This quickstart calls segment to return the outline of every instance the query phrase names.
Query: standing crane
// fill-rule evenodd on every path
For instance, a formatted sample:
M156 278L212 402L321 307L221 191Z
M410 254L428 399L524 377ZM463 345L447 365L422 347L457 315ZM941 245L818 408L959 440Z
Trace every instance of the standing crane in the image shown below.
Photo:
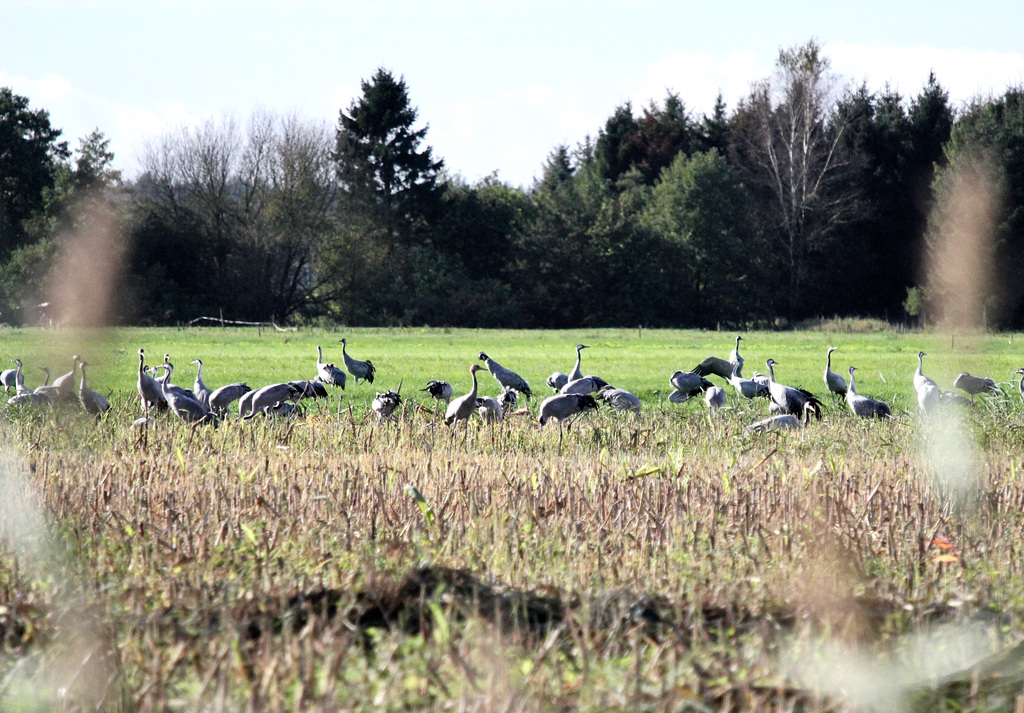
M699 393L703 393L707 389L713 386L712 382L696 372L685 372L680 370L674 373L670 379L669 383L675 389L669 396L669 401L673 403L683 403L693 396Z
M473 384L470 392L451 401L446 409L445 418L445 423L450 426L460 420L468 420L477 407L477 401L478 385L476 373L484 368L479 365L473 364L470 369Z
M568 375L568 381L573 381L582 378L583 374L581 370L581 351L586 348L589 348L588 345L578 344L576 347L577 358L573 370Z
M510 387L523 394L528 398L532 398L532 392L527 381L515 372L504 367L489 357L485 352L481 351L478 355L479 360L484 361L487 369L499 384L503 387Z
M196 398L203 406L209 410L209 398L213 391L203 383L202 376L203 364L201 359L194 359L191 363L199 365L194 383L193 392Z
M846 382L842 376L831 371L831 355L838 347L829 347L828 349L823 379L828 390L836 397L846 398L847 392L847 386Z
M4 369L0 374L0 383L3 384L5 393L9 393L9 389L12 387L17 387L17 375L21 368L21 362L17 359L11 360L11 362L19 365L15 368Z
M349 373L352 374L357 385L361 379L372 384L375 376L375 368L370 360L361 361L350 357L347 353L347 340L344 338L339 341L343 346L343 360Z
M209 409L215 416L222 418L227 416L229 407L231 403L239 399L245 394L251 391L250 387L246 384L242 382L237 382L232 384L226 385L213 390L208 399Z
M918 358L918 365L914 375L913 381L917 396L918 404L920 409L925 412L929 412L939 404L941 393L936 383L930 378L923 374L923 357L927 355L924 351L919 351Z
M741 377L739 373L739 365L736 365L729 379L729 382L737 392L747 399L752 399L756 397L769 397L769 391L767 382L758 381Z
M70 400L74 398L75 394L75 378L78 364L80 360L79 354L73 355L73 367L71 371L55 379L52 386L56 387L58 397L62 400Z
M816 418L820 419L822 404L811 392L801 389L784 385L775 380L774 367L778 362L770 358L766 362L769 372L769 398L781 414L790 414L796 416L804 416L809 405Z
M107 412L110 408L108 400L102 395L87 387L86 374L87 361L83 360L79 362L79 369L81 373L81 380L78 395L81 403L86 412L95 416L99 416Z
M347 379L345 371L339 368L333 363L326 363L322 361L322 350L320 345L317 346L317 360L316 364L318 380L333 387L338 386L344 391ZM372 375L370 380L372 384Z
M169 361L158 366L157 369L163 368L167 372L166 377L160 382L163 396L172 412L179 418L184 421L195 424L211 424L216 428L218 424L217 418L206 409L194 398L186 394L180 387L176 390L171 388L169 381L174 368Z
M855 389L855 379L854 374L856 367L850 365L849 370L850 381L845 398L850 409L854 414L863 418L892 418L891 408L887 403L857 393Z

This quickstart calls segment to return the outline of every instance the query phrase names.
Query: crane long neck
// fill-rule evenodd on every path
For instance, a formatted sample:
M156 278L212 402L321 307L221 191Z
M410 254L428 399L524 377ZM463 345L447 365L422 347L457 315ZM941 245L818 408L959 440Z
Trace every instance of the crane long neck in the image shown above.
M831 355L832 351L830 349L827 354L826 368L827 370L831 370Z
M474 400L476 398L478 389L478 385L476 373L476 369L471 371L472 382L472 386L470 394L470 400Z
M139 354L139 367L138 372L140 380L145 376L144 367L144 355L141 351Z
M80 366L81 375L80 388L84 392L86 389L86 378L85 363Z
M919 354L919 364L917 370L917 374L919 375L923 375L923 356Z
M318 345L317 348L318 355L317 359L317 363L319 366L322 362L322 351L321 346Z
M856 394L855 387L855 381L854 370L851 369L849 372L850 379L848 389L848 393L852 394Z
M575 379L582 377L581 366L581 349L577 349L577 357L574 368L572 374L572 378Z
M774 364L768 362L767 366L769 373L769 380L771 383L775 383L774 371L773 368Z

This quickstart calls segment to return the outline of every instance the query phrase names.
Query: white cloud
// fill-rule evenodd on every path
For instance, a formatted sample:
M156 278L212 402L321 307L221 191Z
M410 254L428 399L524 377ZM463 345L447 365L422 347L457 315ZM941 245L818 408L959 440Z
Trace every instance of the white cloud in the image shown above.
M704 53L676 52L648 66L644 76L630 94L636 109L645 106L652 100L660 104L669 90L677 93L683 100L690 111L696 115L710 113L720 92L730 108L734 108L741 97L745 96L749 89L750 83L770 73L772 58L758 57L754 51L735 51L717 57Z
M952 104L957 105L978 95L1001 94L1006 88L1024 82L1024 55L1018 52L977 51L962 49L942 49L920 46L902 48L840 42L826 45L826 54L832 59L833 69L857 82L865 81L872 90L882 89L887 82L905 98L916 96L927 81L930 72L934 72L941 86L949 92Z

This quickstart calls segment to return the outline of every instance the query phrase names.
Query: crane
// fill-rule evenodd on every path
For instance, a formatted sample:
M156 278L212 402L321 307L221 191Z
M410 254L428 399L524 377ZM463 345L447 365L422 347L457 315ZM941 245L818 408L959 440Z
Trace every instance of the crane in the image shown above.
M863 418L892 418L891 408L887 403L857 393L855 389L855 379L854 374L856 367L850 365L849 370L850 381L845 398L850 409L854 414Z
M529 399L532 398L532 392L527 381L515 372L504 367L492 359L485 352L480 351L477 358L484 361L487 369L499 384L503 387L510 387L523 394Z
M445 420L446 425L451 425L460 420L468 420L477 407L476 403L478 390L478 385L476 373L484 368L479 365L474 363L470 368L470 372L473 384L470 392L451 401L446 409Z
M251 388L246 384L242 382L237 382L229 385L222 386L212 391L208 399L209 409L214 414L219 417L224 417L228 414L228 410L231 403L239 399L245 394L250 392Z
M847 386L846 382L842 376L831 371L831 355L838 347L829 347L828 349L823 379L828 390L836 397L841 397L845 398L847 393Z
M716 357L709 357L696 366L692 371L700 376L707 376L713 374L727 380L729 379L733 372L734 367L738 366L741 372L744 361L739 352L739 342L743 340L742 336L737 336L734 349L730 353L729 359L723 359Z
M769 391L767 381L763 382L751 379L745 379L739 375L739 366L736 365L729 379L729 382L737 392L747 399L752 399L756 397L769 397Z
M577 358L573 370L568 375L568 381L573 381L582 378L583 374L581 370L581 351L586 348L590 348L587 345L579 344L576 347Z
M599 377L594 375L588 375L577 379L571 380L561 388L560 394L588 394L596 392L608 385L606 381Z
M704 400L708 407L712 409L716 409L724 406L726 399L726 394L724 388L717 386L713 386L705 390Z
M502 421L504 417L504 410L502 406L496 398L491 396L485 396L476 398L477 410L483 421L492 423Z
M774 367L778 362L770 358L766 362L769 372L769 397L780 413L798 416L805 415L809 406L816 417L820 420L822 404L811 392L805 390L784 385L775 380Z
M614 387L609 385L606 385L597 392L597 398L611 406L617 411L626 411L634 413L640 413L641 409L641 401L637 396L624 389Z
M384 392L377 392L371 404L371 409L377 418L378 422L382 422L387 419L390 419L401 402L400 392L401 384L397 391L391 390Z
M343 346L343 360L349 373L352 374L357 385L362 380L372 384L375 376L375 368L370 360L361 361L350 357L347 353L347 340L344 338L339 341Z
M695 371L691 372L685 372L680 370L674 373L670 378L669 383L675 389L669 396L669 401L673 403L683 403L696 394L701 393L712 386L714 384Z
M317 360L316 364L318 380L333 387L338 386L344 391L347 379L345 371L339 368L333 363L326 363L322 361L322 350L320 345L317 346ZM372 382L372 376L370 381Z
M811 415L814 411L814 407L808 402L804 407L801 419L792 414L778 414L752 424L744 429L744 434L760 433L768 431L787 430L794 430L805 428L810 422Z
M74 388L74 383L78 364L80 360L79 354L73 355L73 367L71 371L55 379L53 385L56 389L58 397L62 400L69 400L75 397Z
M166 410L169 404L163 395L161 383L145 372L144 357L144 351L141 347L138 351L139 359L139 363L137 383L137 390L140 396L144 413L148 416L148 409L155 407L159 410Z
M546 380L546 384L556 392L559 392L569 381L569 377L567 374L560 372L553 372Z
M21 369L21 361L17 359L11 360L11 362L19 365L15 368L4 369L0 374L0 383L3 384L5 393L9 393L9 390L12 386L17 388L17 376Z
M199 359L195 359L191 363L199 365L194 383L193 392L196 398L203 406L209 410L209 398L212 391L203 383L202 378L203 362Z
M86 373L87 361L83 360L79 362L79 369L81 373L81 380L78 395L81 403L86 412L95 416L99 416L107 412L110 408L108 400L102 395L87 387Z
M206 409L194 398L188 395L182 389L175 390L170 387L169 381L174 368L169 361L156 367L165 369L167 373L165 378L161 382L161 387L164 398L167 402L170 410L179 418L184 421L195 424L212 424L215 428L219 425L217 418Z
M970 394L972 401L975 395L983 393L1001 393L999 388L994 379L973 376L966 372L963 372L958 375L953 384L954 388L958 388Z

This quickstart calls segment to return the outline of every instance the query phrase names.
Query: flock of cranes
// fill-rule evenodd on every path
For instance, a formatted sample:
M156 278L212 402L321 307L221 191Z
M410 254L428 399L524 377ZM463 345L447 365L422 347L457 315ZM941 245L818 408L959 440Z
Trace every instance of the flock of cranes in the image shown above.
M203 362L196 358L197 373L191 390L173 383L174 368L168 353L157 366L146 366L144 349L138 349L137 390L144 414L136 423L152 423L151 412L169 411L187 423L216 425L227 417L232 403L238 402L238 419L247 421L257 416L290 416L300 413L298 405L303 399L327 399L329 389L346 388L347 379L372 384L377 370L369 359L359 361L347 353L347 339L341 339L344 369L323 360L323 347L316 346L316 378L274 383L255 389L242 381L211 389L203 382ZM689 371L676 371L668 380L673 389L667 400L678 405L701 395L710 410L725 406L729 385L742 400L767 399L770 417L747 426L747 432L801 428L822 417L823 403L811 391L777 382L775 368L781 364L772 358L766 360L767 375L755 372L750 379L743 377L744 360L739 350L743 336L738 336L728 358L709 357ZM422 390L436 401L435 416L444 402L444 423L450 427L478 416L485 422L496 423L511 415L529 414L529 409L516 410L520 395L532 400L533 392L527 380L480 350L477 362L469 368L472 384L469 393L453 398L453 385L440 379L431 380ZM639 413L643 406L636 395L582 370L582 352L589 345L577 344L575 364L568 374L556 371L545 381L554 393L540 402L536 420L542 428L550 419L566 425L604 403L619 412ZM0 372L0 381L7 392L12 386L17 393L7 401L12 405L48 405L76 402L88 413L100 416L111 408L107 398L87 386L87 362L74 355L71 371L51 381L49 368L40 367L47 377L43 385L34 389L25 387L22 361L15 359L16 367ZM976 394L1001 393L996 380L960 373L953 385L969 395L970 399L942 389L923 373L925 353L921 350L913 380L919 408L926 413L945 403L972 403ZM848 367L848 380L832 370L832 356L837 347L828 347L822 381L829 394L858 418L892 419L892 407L884 401L856 392L855 366ZM402 404L401 383L397 390L377 392L369 407L379 422L391 419ZM486 369L503 390L497 397L480 395L477 373ZM1014 372L1022 375L1021 392L1024 398L1024 368ZM724 383L717 385L708 377L718 377Z

